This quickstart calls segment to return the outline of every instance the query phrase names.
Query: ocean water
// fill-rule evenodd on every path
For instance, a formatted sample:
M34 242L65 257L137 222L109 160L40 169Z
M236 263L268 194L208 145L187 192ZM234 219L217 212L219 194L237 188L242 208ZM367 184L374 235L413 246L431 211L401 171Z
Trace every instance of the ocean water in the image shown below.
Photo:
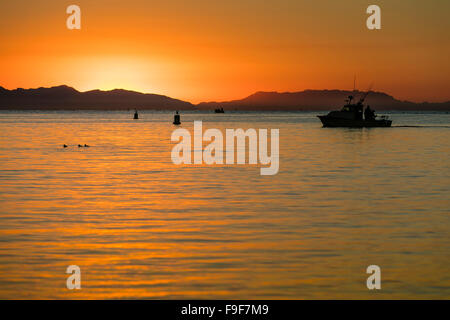
M174 165L171 160L172 112L140 112L141 120L133 121L131 112L24 112L0 111L0 299L115 299L208 298L231 299L419 299L450 298L450 113L390 113L394 127L362 129L323 128L314 113L182 113L182 126L192 132L193 120L202 120L204 128L280 129L280 170L276 176L260 176L259 165ZM68 290L66 269L70 264L81 267L81 290ZM381 269L381 290L368 290L366 267L377 264ZM87 143L91 148L78 148L77 144Z

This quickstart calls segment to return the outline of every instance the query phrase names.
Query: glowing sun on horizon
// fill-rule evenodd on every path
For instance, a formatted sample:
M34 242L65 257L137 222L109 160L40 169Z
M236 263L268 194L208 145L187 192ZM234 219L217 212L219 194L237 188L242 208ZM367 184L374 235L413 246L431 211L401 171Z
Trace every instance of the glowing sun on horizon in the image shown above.
M124 89L145 92L152 92L151 78L157 75L157 68L153 69L149 64L137 59L125 58L88 58L80 62L80 70L84 70L84 79L79 87L83 91L95 89L105 90L120 89Z

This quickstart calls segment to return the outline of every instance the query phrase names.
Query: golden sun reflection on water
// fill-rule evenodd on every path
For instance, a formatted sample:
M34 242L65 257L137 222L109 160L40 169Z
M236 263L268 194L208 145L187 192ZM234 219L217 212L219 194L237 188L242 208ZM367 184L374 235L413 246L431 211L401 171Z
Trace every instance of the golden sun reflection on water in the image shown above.
M449 155L449 128L402 128L359 130L321 128L311 114L262 114L256 120L249 114L228 114L221 118L207 114L183 115L183 126L192 131L192 120L204 120L204 128L280 128L280 172L275 176L260 176L258 166L174 166L170 157L171 114L143 112L138 122L129 121L129 113L3 113L0 120L0 221L0 298L114 299L119 298L296 298L450 298L449 259ZM382 270L382 290L375 293L366 289L366 266L378 264ZM82 290L67 291L65 269L72 264L80 266L82 274ZM78 148L77 143L90 144L91 148Z

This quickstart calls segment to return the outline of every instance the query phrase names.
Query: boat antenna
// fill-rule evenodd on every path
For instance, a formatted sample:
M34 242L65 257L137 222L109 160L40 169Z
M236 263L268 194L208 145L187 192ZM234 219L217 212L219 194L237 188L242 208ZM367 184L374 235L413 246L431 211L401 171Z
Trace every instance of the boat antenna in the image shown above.
M363 103L366 97L367 97L371 90L373 86L373 83L371 83L367 91L364 93L359 102L362 103Z

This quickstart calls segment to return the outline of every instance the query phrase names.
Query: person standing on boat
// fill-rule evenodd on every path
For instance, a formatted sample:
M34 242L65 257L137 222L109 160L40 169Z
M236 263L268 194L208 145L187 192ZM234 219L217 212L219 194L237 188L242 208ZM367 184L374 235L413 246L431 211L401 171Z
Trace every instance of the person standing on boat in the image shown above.
M371 109L369 105L368 105L365 110L364 113L365 120L371 121L375 119L375 114L374 110Z

